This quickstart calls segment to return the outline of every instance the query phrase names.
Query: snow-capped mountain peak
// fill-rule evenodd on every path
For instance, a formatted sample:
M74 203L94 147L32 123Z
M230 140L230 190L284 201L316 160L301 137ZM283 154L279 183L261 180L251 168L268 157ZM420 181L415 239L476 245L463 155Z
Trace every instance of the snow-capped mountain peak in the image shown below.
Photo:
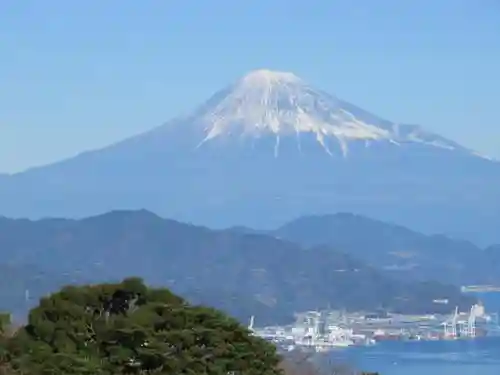
M294 74L290 72L283 72L273 71L266 69L261 69L250 72L246 75L240 80L239 84L246 86L247 89L252 87L257 88L266 88L275 85L300 84L302 83L302 80Z
M350 143L362 141L368 146L375 141L384 141L396 145L403 143L417 143L444 149L465 149L455 143L425 130L417 126L401 125L379 118L356 107L334 96L313 87L293 73L262 69L250 72L225 89L218 92L193 114L189 119L198 127L202 127L205 136L200 141L199 146L214 139L229 136L243 138L260 138L266 136L275 137L275 152L279 152L279 140L293 136L300 144L300 137L306 134L313 135L317 142L328 154L332 154L331 146L337 144L344 156L348 155Z

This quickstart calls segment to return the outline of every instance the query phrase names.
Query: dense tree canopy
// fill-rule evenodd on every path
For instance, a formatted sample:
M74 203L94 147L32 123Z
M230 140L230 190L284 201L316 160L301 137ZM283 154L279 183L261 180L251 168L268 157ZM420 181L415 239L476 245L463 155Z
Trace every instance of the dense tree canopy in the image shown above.
M281 373L278 368L279 358L273 346L261 339L253 336L235 320L214 309L190 305L166 289L155 289L146 287L141 279L129 278L120 283L83 286L69 286L41 300L38 306L30 312L27 324L2 343L2 360L22 373L37 374L116 374L154 372L160 374L205 374L272 375Z

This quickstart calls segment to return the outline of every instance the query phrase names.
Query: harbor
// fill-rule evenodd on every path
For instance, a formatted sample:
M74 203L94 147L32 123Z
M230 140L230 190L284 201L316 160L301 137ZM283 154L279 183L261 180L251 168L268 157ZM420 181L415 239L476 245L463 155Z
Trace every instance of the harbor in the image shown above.
M390 340L404 341L423 340L433 341L466 339L471 340L486 336L496 336L500 334L498 314L488 314L482 304L472 305L469 311L460 312L457 307L448 315L431 314L427 315L406 315L383 312L350 312L334 310L320 311L311 311L295 314L296 319L294 323L284 326L255 327L255 317L251 318L248 328L254 334L274 343L283 351L303 350L308 351L322 352L354 346L376 345L378 342Z

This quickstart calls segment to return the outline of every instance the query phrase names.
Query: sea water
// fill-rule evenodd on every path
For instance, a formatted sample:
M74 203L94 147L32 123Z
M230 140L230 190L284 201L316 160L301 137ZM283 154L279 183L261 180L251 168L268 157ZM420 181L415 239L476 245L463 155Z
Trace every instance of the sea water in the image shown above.
M383 342L371 347L356 347L331 353L331 358L336 364L340 361L358 369L379 372L384 375L500 375L500 337L486 337L473 340L438 341ZM478 295L485 305L487 312L495 313L500 311L500 293L487 293Z

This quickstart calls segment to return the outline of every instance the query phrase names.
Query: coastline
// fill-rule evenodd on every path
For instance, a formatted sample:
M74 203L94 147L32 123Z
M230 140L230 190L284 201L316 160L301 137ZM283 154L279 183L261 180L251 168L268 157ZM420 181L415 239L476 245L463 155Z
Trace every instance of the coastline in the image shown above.
M464 293L495 293L500 292L500 286L490 285L470 285L468 286L462 286L461 288L461 292Z

